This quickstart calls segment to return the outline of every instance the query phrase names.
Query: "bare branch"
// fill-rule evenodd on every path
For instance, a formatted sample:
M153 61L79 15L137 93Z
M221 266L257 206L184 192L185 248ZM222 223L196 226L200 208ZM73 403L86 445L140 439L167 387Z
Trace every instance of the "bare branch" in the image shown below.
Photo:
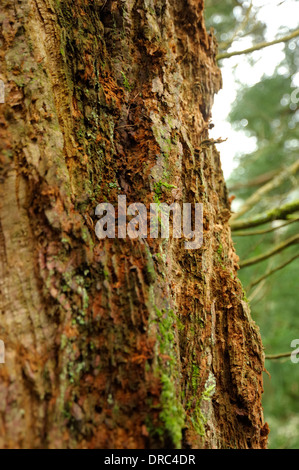
M287 179L292 175L296 174L299 169L299 159L288 167L282 171L270 181L257 190L252 196L247 199L241 208L237 213L232 216L231 220L235 220L244 214L252 208L256 203L260 201L263 196L274 189L278 187Z
M273 360L287 357L291 357L292 353L293 352L286 352L288 353L284 353L273 355L267 355L266 354L265 359Z
M221 53L216 56L216 60L220 60L228 58L235 56L251 53L257 50L258 50L274 45L284 42L286 42L298 36L299 36L299 30L295 30L290 34L281 38L268 42L263 42L259 44L253 46L247 49L241 51L237 51Z
M261 184L264 184L273 179L273 177L277 175L278 171L276 170L272 170L257 177L253 179L248 182L241 183L237 183L230 187L229 186L229 191L236 191L240 189L258 186Z
M277 230L285 227L295 222L299 222L299 218L295 218L295 219L290 220L287 222L278 226L272 227L268 229L262 230L250 231L246 231L234 232L233 236L249 236L260 235L270 233Z
M299 257L299 254L297 254L285 262L281 264L273 269L269 271L265 274L256 280L254 281L249 285L248 290L255 286L276 272L282 269L289 264Z
M240 268L242 268L247 267L265 260L278 253L282 251L288 247L297 243L299 243L299 234L297 234L293 236L284 241L277 245L271 250L261 255L254 257L248 259L244 261L239 263Z

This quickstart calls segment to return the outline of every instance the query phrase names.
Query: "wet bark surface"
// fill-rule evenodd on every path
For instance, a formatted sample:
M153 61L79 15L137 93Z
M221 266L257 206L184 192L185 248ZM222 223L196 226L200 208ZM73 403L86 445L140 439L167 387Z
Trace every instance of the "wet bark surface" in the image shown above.
M0 338L5 344L5 364L0 364L0 448L265 448L268 430L261 409L263 354L259 332L253 321L237 275L238 260L233 247L228 223L230 211L219 155L208 136L213 96L221 88L221 74L215 63L216 43L212 35L206 32L203 20L203 2L199 0L93 0L15 0L2 0L0 10L0 78L5 84L5 103L0 105L0 188L0 287L1 291ZM119 194L126 194L127 203L176 202L203 202L203 246L197 250L185 250L184 239L97 239L95 235L95 206L104 200L116 205Z

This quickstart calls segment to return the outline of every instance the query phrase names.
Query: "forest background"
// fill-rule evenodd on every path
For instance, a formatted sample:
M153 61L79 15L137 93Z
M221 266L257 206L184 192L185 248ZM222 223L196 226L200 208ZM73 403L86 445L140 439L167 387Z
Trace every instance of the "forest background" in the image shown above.
M299 193L298 186L299 164L298 150L299 146L298 111L299 91L299 32L298 28L299 2L291 0L279 1L206 0L206 18L207 28L213 27L219 44L218 61L221 68L224 82L223 89L215 99L212 136L226 138L227 141L218 145L232 203L233 216L231 222L235 247L240 259L240 277L250 303L253 318L260 327L265 350L267 371L264 375L264 391L263 403L265 419L270 425L270 448L299 448L299 365L290 361L291 342L299 337L298 242L298 225Z

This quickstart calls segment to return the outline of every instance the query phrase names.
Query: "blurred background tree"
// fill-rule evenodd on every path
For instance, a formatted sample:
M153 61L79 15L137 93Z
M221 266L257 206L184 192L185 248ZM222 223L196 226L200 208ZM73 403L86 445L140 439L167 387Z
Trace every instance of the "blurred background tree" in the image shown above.
M262 77L257 77L253 85L244 84L237 80L224 84L224 91L234 84L237 88L237 94L227 118L233 128L255 141L254 151L239 152L235 157L235 167L228 179L227 184L233 199L231 224L235 246L240 259L240 277L250 303L253 317L260 328L265 349L267 373L264 378L265 391L263 401L265 417L271 427L270 448L299 448L299 364L292 363L289 356L284 355L275 359L273 356L292 351L290 345L292 340L299 337L299 319L298 310L299 300L298 277L299 237L298 232L299 210L299 156L298 152L299 144L299 87L297 94L299 55L299 30L282 24L277 32L277 36L269 41L267 37L268 22L261 19L260 10L269 1L215 0L206 0L206 21L208 28L213 26L219 45L218 61L221 68L236 53L244 56L254 78L256 61L256 56L248 51L264 49L266 54L273 54L271 43L279 42L282 46L273 70L269 73L266 67ZM273 14L279 14L279 7L289 8L290 19L295 4L294 0L272 1ZM234 70L244 66L244 59L241 65L236 62ZM217 130L217 116L213 116L215 120Z

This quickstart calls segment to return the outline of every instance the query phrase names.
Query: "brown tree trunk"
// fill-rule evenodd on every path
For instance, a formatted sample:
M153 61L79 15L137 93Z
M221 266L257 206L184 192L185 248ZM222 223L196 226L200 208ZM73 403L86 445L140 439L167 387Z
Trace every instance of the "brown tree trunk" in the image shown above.
M216 40L204 30L203 0L0 0L1 78L5 85L5 103L0 105L1 166L0 233L1 298L0 339L5 343L5 364L0 364L0 448L262 448L266 446L268 424L264 424L261 406L263 355L258 329L253 322L236 273L238 268L228 224L230 211L218 153L207 137L213 96L221 86L220 72L215 63ZM166 202L204 202L204 244L199 250L185 250L183 239L97 239L95 235L95 206L104 200L116 205L118 194L126 194L128 203L141 202L147 205L157 199Z

